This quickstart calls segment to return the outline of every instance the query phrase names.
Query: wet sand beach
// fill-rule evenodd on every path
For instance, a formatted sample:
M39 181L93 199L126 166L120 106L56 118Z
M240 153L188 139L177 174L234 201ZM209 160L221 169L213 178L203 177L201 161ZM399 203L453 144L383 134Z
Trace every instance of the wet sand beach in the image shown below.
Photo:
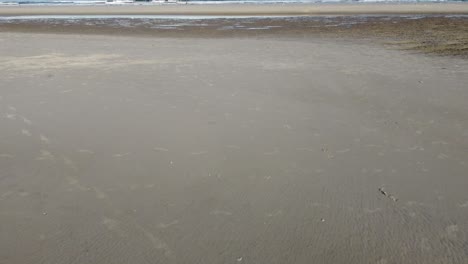
M70 30L61 23L55 28L60 34L52 34L52 29L32 33L30 29L45 22L22 22L0 28L0 263L16 264L43 263L315 263L461 263L467 263L468 255L468 155L468 63L462 51L443 56L381 44L390 40L402 42L391 29L390 22L375 21L352 33L326 32L304 33L303 25L283 21L283 26L290 23L289 35L274 31L217 35L220 30L197 27L170 30L165 33L131 34L122 27L79 33L80 25ZM465 22L446 18L396 22L418 24L434 29L418 36L413 29L403 37L421 42L433 39L438 45L446 44L440 34L453 37L462 48ZM366 27L382 33L370 41L359 37ZM435 26L441 21L457 26L448 31Z
M257 16L238 18L232 16L222 17L197 17L177 16L173 17L143 16L130 17L126 16L111 17L101 16L92 16L84 18L63 16L63 17L46 16L28 17L0 17L0 32L48 33L65 34L127 36L170 38L318 38L348 42L375 43L391 48L431 54L450 55L468 58L468 15L400 15L372 15L302 16L272 17Z

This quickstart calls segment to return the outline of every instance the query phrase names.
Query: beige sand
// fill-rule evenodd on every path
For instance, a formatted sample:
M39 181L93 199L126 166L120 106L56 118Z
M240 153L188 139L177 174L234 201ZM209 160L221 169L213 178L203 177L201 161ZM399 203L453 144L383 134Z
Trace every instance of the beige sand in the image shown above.
M311 15L352 14L468 14L468 3L422 3L400 4L379 4L288 4L282 5L274 4L252 5L246 4L238 5L234 4L218 5L191 5L179 4L157 5L130 5L86 6L11 6L0 7L0 15L111 15L121 15L125 14L130 15Z
M454 58L415 55L376 46L314 38L202 39L152 38L0 33L0 263L17 264L57 263L188 263L348 263L445 263L464 264L468 257L468 196L467 192L468 106L468 61Z

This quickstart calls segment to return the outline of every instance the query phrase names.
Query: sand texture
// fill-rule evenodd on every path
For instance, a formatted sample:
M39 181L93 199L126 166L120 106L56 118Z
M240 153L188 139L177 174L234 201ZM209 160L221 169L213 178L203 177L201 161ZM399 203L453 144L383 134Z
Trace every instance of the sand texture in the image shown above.
M61 35L3 32L0 36L0 264L77 263L123 264L158 263L210 264L221 263L285 263L466 264L468 257L468 103L468 61L461 58L415 54L368 43L314 37L256 38L143 38L132 36Z

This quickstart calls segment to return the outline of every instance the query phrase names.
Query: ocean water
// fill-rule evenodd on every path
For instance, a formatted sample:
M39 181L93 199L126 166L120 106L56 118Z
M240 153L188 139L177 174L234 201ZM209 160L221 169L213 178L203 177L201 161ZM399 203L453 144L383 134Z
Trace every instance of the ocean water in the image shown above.
M343 3L368 2L468 2L468 0L187 0L191 4L216 4L239 3L252 3L256 4L279 3L328 3L326 2ZM144 0L137 0L133 3L128 3L128 0L96 0L0 0L0 5L92 5L109 4L105 2L113 2L113 4L151 4L160 2L164 2L164 0L156 0L150 3ZM185 0L178 0L184 2ZM168 0L173 1L175 0Z

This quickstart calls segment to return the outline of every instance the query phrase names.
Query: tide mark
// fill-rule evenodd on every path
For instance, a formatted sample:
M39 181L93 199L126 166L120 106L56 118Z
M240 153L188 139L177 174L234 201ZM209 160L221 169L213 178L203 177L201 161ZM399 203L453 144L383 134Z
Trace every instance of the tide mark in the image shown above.
M118 153L111 156L118 158L119 158L127 156L131 154L130 152L125 152L127 153Z
M23 116L20 116L24 123L28 125L32 125L32 121Z
M175 221L171 221L171 222L166 224L162 223L161 223L157 226L162 229L164 229L177 224L180 222L177 220L173 220Z
M78 149L77 152L82 153L90 154L94 154L95 153L91 150L85 149Z
M199 152L193 152L189 154L191 155L203 155L209 153L206 151L197 151Z
M31 132L25 129L22 129L21 132L23 135L31 137L29 136L32 136Z
M341 154L344 153L351 151L350 150L348 147L347 149L339 150L338 150L335 152Z
M232 214L232 212L220 210L214 210L209 213L212 215L216 215L227 216L231 216Z
M155 151L162 152L168 152L169 150L170 149L159 147L155 147L153 148Z
M40 155L35 159L38 160L53 160L55 159L54 155L50 152L46 150L40 150Z
M47 137L42 134L40 134L40 139L43 143L48 144L50 143L50 141Z

